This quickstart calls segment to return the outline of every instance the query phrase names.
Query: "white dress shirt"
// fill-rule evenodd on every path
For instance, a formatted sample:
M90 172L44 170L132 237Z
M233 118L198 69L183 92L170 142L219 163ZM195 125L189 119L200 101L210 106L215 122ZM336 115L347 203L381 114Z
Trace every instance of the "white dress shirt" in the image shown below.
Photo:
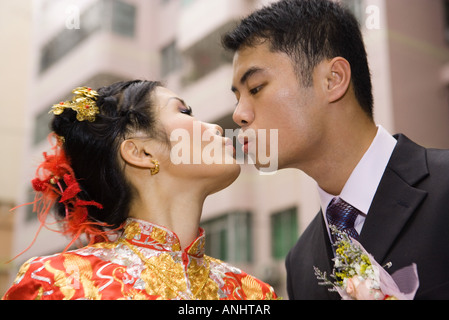
M382 126L378 126L378 132L371 145L353 171L343 188L339 197L363 213L363 215L359 215L355 222L355 229L360 234L364 223L377 189L397 142L395 138L385 130ZM323 215L328 228L328 223L326 217L327 208L332 199L336 197L324 191L318 185L318 189Z

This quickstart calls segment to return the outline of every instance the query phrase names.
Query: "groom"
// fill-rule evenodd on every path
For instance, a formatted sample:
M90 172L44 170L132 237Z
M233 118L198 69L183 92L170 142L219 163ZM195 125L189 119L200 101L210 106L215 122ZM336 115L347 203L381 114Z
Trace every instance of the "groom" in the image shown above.
M358 23L352 14L335 2L327 0L281 0L252 14L241 22L235 29L224 35L222 41L225 48L234 52L232 89L238 101L233 120L245 130L278 129L279 138L278 153L279 168L298 168L317 181L322 208L289 253L286 260L288 294L290 299L339 299L338 295L319 285L314 273L314 265L329 274L333 266L332 241L328 226L341 218L341 213L335 211L335 204L343 204L353 215L344 232L351 232L382 266L391 261L390 273L413 263L417 264L420 283L415 299L449 299L449 151L426 149L416 144L403 135L392 136L381 126L377 126L373 119L373 95L367 56ZM250 150L255 141L246 138L243 149ZM262 168L263 164L256 159L256 166Z

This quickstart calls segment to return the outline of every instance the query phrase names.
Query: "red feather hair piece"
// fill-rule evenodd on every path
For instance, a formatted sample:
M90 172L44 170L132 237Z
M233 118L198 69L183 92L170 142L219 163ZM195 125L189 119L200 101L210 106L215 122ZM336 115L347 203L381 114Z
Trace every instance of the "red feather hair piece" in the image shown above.
M87 238L90 245L99 242L109 242L109 236L122 227L111 230L107 224L102 222L92 221L88 216L88 207L93 206L103 210L103 205L94 201L87 201L81 200L78 196L82 190L75 176L74 172L66 155L63 149L63 139L54 133L49 134L49 140L52 146L53 154L43 153L44 159L43 163L39 166L36 172L36 178L31 181L32 186L36 193L33 205L33 209L37 214L41 224L30 246L21 253L18 256L30 248L34 243L43 226L53 231L59 232L72 238L72 240L67 246L64 251L65 252L84 234ZM57 222L62 226L62 230L58 230L50 229L47 220L47 216L58 200L65 206L65 217ZM65 186L63 188L62 180Z

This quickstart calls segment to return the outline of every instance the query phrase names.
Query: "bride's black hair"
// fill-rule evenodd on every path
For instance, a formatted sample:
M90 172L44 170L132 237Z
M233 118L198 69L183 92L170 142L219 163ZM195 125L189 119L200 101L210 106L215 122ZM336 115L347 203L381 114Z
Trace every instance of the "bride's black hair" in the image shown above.
M132 189L125 177L119 156L119 148L122 141L133 132L141 131L146 133L149 137L160 138L166 135L158 127L152 100L152 93L157 86L161 86L160 82L136 80L125 82L120 82L99 89L96 103L100 112L94 122L84 121L80 122L76 118L76 112L67 108L61 115L55 116L51 124L51 129L59 136L64 137L63 149L69 160L82 191L79 196L82 200L99 202L104 208L101 209L91 205L88 209L88 219L92 221L103 222L115 229L120 227L128 218ZM64 204L58 204L58 215L65 217L65 208Z

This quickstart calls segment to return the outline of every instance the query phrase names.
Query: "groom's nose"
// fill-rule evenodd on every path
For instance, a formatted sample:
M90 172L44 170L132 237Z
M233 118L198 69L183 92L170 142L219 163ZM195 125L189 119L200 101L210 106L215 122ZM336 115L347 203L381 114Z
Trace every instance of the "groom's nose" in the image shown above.
M238 126L243 127L250 125L254 120L254 114L252 110L249 106L245 105L242 100L240 100L234 112L233 116L233 120Z

